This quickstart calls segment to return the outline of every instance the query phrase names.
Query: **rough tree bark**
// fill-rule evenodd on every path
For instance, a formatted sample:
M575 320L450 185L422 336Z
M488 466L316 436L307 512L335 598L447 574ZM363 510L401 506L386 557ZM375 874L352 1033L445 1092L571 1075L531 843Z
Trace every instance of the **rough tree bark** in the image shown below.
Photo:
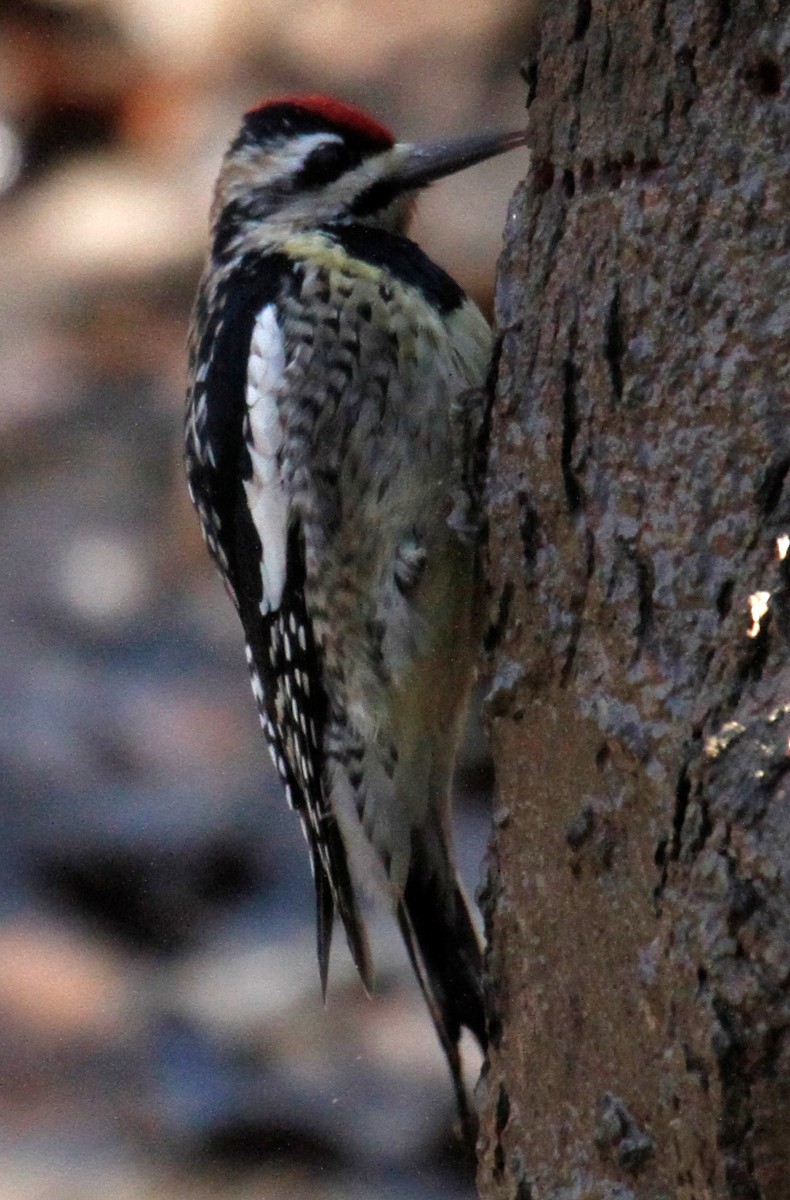
M482 1104L480 1192L488 1200L788 1200L790 1184L790 563L784 536L790 534L790 10L778 0L576 0L549 0L538 50L526 65L534 170L513 201L498 289L498 319L502 342L489 463L490 576L498 618L492 630L494 680L489 699L498 787L489 879L483 898L488 926L493 1045L478 1096Z

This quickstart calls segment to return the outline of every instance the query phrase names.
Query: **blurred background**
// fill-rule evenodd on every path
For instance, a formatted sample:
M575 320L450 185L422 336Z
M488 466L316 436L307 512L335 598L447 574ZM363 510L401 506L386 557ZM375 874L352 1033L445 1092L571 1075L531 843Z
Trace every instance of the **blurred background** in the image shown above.
M179 1200L184 1197L416 1198L473 1196L472 1180L454 1144L450 1080L393 924L385 914L372 914L379 994L366 1000L339 935L335 941L328 1008L321 1004L315 953L312 886L301 834L272 774L252 701L237 620L208 562L186 494L180 461L186 326L205 244L210 193L220 156L245 108L272 94L325 91L368 108L405 139L522 123L526 89L517 71L533 20L530 0L66 0L5 0L0 7L0 1052L0 1200ZM421 203L415 236L490 312L494 272L509 197L526 164L512 154L440 184ZM466 886L474 893L485 848L490 772L480 731L472 722L458 775L457 834Z

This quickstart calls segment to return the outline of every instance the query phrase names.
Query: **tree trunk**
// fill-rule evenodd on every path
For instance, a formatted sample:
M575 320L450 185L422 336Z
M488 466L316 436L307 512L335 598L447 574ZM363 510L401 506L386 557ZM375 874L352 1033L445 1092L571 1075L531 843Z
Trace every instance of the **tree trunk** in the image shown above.
M789 1200L790 1184L790 467L790 12L779 0L628 0L615 4L552 1L545 12L539 49L526 67L534 167L513 202L497 293L502 344L489 462L490 577L497 616L491 634L494 678L488 702L499 791L485 897L493 1045L478 1097L482 1104L480 1192L488 1200Z

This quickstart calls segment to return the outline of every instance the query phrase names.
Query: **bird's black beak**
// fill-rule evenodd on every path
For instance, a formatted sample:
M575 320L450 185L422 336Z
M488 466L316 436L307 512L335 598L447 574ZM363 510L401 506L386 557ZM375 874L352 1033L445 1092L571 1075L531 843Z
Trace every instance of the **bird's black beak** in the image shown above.
M434 181L525 144L527 139L526 129L512 132L484 132L429 144L417 144L397 143L391 151L391 169L387 171L388 181L403 190L423 188Z

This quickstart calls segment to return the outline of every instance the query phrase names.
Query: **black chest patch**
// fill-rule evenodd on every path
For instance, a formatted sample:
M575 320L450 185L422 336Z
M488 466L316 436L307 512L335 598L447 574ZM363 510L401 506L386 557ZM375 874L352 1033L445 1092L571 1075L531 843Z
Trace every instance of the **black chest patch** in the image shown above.
M323 231L352 257L362 260L387 272L399 281L417 289L431 305L444 315L460 307L466 298L464 291L451 276L429 258L416 243L403 236L370 226L352 223L326 226Z

